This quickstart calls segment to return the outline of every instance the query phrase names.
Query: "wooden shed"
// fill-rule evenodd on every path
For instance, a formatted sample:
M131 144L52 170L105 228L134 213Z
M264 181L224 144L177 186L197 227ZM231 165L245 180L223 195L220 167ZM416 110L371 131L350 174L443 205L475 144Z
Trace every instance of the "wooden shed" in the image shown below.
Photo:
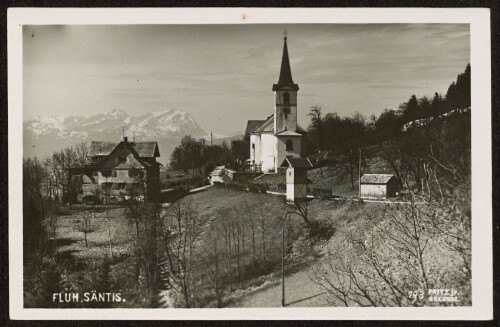
M294 201L294 202L306 200L307 198L307 184L308 180L307 175L307 170L313 167L311 163L308 159L304 158L289 158L287 157L280 166L282 167L286 167L286 197L287 201Z
M385 198L395 197L399 187L397 180L394 175L388 174L364 174L361 178L360 185L361 183L361 191L360 189L361 198L368 199L373 198L377 199L378 198L387 199Z

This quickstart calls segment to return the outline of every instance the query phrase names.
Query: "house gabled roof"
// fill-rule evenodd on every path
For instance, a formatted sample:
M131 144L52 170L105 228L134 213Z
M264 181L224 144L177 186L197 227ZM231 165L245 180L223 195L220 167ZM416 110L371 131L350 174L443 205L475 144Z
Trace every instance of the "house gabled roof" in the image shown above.
M101 167L108 160L112 157L112 156L122 145L126 147L134 157L142 166L147 167L153 166L154 164L161 165L157 162L153 163L155 164L144 161L134 147L133 144L125 141L121 141L123 142L118 143L115 148L98 163L98 166Z
M157 142L155 141L149 141L147 142L125 142L132 146L141 158L148 158L159 157L160 155ZM112 142L92 141L90 145L89 156L107 156L121 143Z
M247 122L247 126L245 130L245 135L246 135L250 134L253 130L262 125L267 120L250 120Z
M112 152L116 147L118 143L114 142L113 142L92 141L90 145L89 152L89 156L105 156Z
M387 174L364 174L361 178L361 183L364 184L387 184L394 176L395 175Z
M310 159L304 158L289 158L287 157L280 166L280 167L284 167L303 168L312 168L313 166L309 160Z
M132 146L137 152L141 158L148 158L159 157L160 155L157 142L155 141L151 141L147 142L129 142Z

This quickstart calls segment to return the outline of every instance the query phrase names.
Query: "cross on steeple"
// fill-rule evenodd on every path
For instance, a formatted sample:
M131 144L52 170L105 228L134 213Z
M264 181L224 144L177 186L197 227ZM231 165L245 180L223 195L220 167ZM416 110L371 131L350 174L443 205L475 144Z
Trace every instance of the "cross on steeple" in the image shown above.
M283 33L285 41L287 38L287 34L289 33L285 30Z

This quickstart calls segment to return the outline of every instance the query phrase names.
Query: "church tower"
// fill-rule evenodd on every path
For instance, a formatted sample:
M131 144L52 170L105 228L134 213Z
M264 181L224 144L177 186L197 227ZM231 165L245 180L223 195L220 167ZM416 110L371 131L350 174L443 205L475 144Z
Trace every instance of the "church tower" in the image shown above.
M299 89L298 85L293 82L289 60L287 45L287 37L285 33L284 40L284 44L279 78L277 84L273 84L274 98L274 133L278 134L284 131L290 131L297 132L297 92Z

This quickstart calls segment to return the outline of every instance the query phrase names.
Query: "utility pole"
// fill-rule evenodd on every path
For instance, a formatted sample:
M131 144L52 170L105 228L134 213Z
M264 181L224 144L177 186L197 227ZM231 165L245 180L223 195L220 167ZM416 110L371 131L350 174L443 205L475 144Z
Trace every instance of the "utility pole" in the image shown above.
M285 215L285 219L283 220L282 229L282 269L281 273L282 281L282 307L286 306L285 305L285 229L286 217L286 213Z
M358 188L359 200L361 200L361 148L359 148L359 156L358 173Z
M287 211L286 203L285 206L285 214L282 225L282 265L281 269L282 289L282 304L283 308L286 304L285 299L285 266L286 246L286 233L285 235L286 227L286 222L289 214Z
M213 165L213 133L211 130L210 137L211 137L210 144L210 150L211 158L211 162Z
M205 171L204 160L205 138L202 138L201 156L201 160L202 174L203 179L205 176Z

